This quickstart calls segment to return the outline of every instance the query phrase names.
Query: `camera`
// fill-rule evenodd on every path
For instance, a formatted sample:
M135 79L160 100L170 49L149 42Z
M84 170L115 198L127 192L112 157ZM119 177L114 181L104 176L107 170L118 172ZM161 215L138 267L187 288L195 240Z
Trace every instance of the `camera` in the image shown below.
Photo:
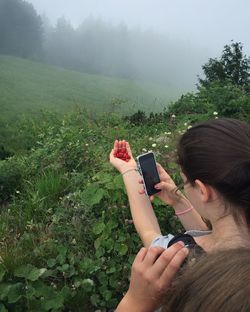
M145 191L145 193L149 196L156 194L160 190L155 189L154 186L155 185L160 182L159 174L156 165L155 157L153 152L150 152L137 156L137 163L138 169L142 177Z

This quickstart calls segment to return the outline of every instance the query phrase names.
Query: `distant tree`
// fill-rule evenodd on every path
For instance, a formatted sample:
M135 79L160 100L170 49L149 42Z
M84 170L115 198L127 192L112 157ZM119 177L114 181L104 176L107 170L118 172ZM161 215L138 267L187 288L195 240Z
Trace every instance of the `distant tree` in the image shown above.
M63 17L60 17L57 22L54 28L50 27L48 22L46 26L46 21L43 21L45 32L45 38L44 45L46 56L45 60L49 63L71 69L78 66L75 63L75 55L77 52L75 40L75 31L70 22Z
M229 45L225 45L220 59L214 58L210 58L208 62L204 65L202 67L205 77L204 79L199 78L199 82L201 86L206 86L210 83L214 81L218 81L223 82L229 81L233 84L247 89L249 85L250 81L250 58L243 54L243 46L241 42L233 42Z
M26 58L35 58L41 55L43 35L41 19L37 14L32 4L22 0L0 0L0 53L5 54L18 56Z

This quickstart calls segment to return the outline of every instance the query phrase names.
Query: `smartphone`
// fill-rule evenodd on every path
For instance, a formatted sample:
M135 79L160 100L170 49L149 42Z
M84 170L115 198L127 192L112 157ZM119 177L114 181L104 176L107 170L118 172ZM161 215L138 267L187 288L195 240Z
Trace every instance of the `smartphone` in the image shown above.
M145 193L149 196L156 194L159 190L154 189L154 185L160 182L160 180L158 172L156 165L155 157L153 153L154 152L148 152L148 153L140 155L137 158L137 163L138 169L142 177L144 185Z

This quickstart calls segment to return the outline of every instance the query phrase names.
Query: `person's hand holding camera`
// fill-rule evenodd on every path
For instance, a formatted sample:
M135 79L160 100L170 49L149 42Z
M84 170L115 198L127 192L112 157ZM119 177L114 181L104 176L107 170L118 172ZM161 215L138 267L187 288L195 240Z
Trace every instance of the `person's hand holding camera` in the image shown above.
M158 162L157 164L157 168L161 182L155 185L155 188L159 190L159 192L155 195L159 198L165 203L173 207L179 203L180 199L184 197L184 195L178 190L176 185L170 176L163 168ZM139 192L144 195L144 189L143 189ZM154 200L154 196L150 196L150 200ZM140 180L139 183L143 184L143 180Z

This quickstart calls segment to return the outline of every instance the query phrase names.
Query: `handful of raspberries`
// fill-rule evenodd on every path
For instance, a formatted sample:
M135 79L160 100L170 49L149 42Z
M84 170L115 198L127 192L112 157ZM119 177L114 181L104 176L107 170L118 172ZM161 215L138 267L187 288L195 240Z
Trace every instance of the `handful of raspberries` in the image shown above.
M118 148L118 150L114 152L114 157L116 157L124 161L128 162L131 158L128 154L128 153L126 148L122 147L123 148Z

